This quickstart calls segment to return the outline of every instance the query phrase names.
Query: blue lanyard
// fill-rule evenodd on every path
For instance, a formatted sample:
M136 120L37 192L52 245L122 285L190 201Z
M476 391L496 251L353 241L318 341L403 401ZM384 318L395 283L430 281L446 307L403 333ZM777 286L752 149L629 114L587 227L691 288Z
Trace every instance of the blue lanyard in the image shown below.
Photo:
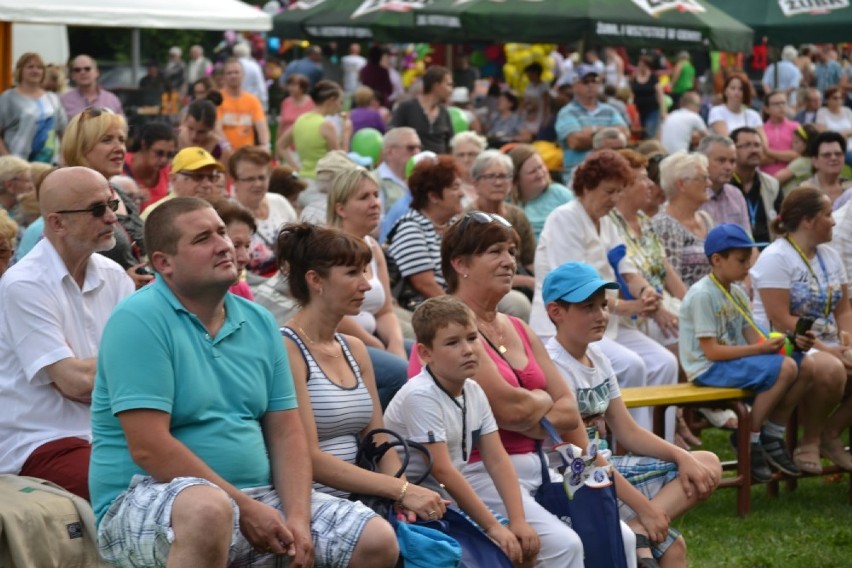
M753 204L747 195L745 200L748 208L751 225L753 231L756 223L756 217L758 209L760 205L760 197L758 197L758 201Z

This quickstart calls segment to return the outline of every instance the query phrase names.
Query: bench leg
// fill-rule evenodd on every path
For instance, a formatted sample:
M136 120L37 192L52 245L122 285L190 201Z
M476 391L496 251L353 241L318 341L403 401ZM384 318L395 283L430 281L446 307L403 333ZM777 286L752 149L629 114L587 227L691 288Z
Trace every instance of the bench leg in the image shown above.
M738 420L737 436L738 440L737 459L737 475L738 479L737 494L737 512L739 516L747 516L750 512L751 475L750 470L750 413L746 405L739 400L728 403L737 416Z

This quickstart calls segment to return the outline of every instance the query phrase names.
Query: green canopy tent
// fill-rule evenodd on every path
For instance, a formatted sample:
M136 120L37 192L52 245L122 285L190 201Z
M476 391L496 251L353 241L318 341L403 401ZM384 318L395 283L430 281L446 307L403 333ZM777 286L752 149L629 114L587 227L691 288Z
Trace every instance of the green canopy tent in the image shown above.
M746 51L751 48L752 34L751 29L701 0L350 0L314 0L300 3L306 10L291 10L275 17L275 33L289 37L285 32L301 29L303 34L295 37L323 38L358 37L351 34L343 36L342 31L362 28L369 29L372 38L383 41L465 42L470 41L513 42L545 42L566 43L582 40L594 45L618 45L644 47L712 48L728 51Z
M752 28L756 39L767 37L771 45L835 42L845 42L852 39L852 7L849 0L705 0L711 4Z

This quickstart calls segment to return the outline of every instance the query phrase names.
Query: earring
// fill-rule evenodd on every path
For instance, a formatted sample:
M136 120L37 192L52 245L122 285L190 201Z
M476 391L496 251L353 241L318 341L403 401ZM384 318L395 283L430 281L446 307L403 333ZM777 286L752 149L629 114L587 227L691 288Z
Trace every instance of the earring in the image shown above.
M464 275L463 273L463 278L466 279L470 276L466 273Z
M323 291L324 291L323 287L320 287L319 290L320 297L321 296L323 295Z

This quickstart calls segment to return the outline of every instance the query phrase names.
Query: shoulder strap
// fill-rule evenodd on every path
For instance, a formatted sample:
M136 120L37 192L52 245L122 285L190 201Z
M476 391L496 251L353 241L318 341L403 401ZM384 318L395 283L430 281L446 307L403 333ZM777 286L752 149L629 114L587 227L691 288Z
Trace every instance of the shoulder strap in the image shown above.
M288 338L294 342L299 349L306 366L306 377L305 381L308 382L311 377L311 365L318 366L309 350L298 334L291 328L287 326L279 328L283 336Z
M494 344L490 340L485 334L480 331L480 335L486 342L490 347L506 364L512 371L515 375L519 385L523 388L527 388L526 387L523 380L518 372L511 364Z

